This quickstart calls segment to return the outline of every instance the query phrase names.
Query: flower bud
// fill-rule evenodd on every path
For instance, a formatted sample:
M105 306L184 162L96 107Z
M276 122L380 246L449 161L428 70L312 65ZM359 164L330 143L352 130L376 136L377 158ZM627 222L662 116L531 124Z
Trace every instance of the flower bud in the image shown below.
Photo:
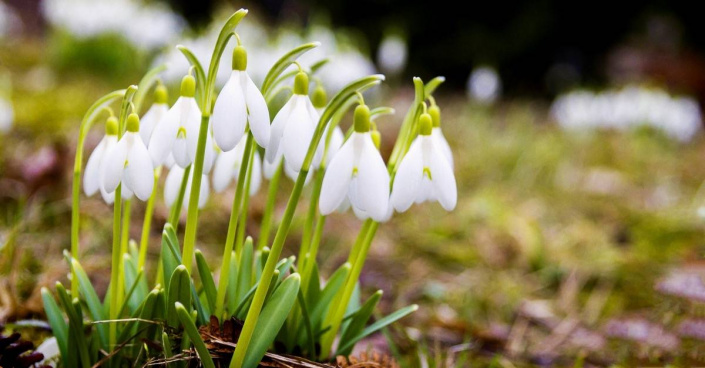
M247 66L247 53L244 47L240 46L236 46L233 51L232 62L232 70L245 71Z
M168 93L167 89L164 85L160 84L156 87L156 88L154 92L154 99L155 103L160 104L167 104L168 100Z
M371 133L371 137L376 148L379 150L381 145L381 135L379 131L375 130L374 129Z
M128 115L126 124L126 128L128 132L139 132L139 118L137 114L135 113L130 113L132 114Z
M195 97L196 82L194 77L190 75L185 75L182 80L180 94L185 97Z
M437 105L433 105L428 109L428 113L429 113L432 119L433 127L435 128L440 127L441 121L441 113L440 109Z
M422 113L419 119L419 134L424 135L431 135L432 129L432 119L431 115L427 113Z
M319 85L315 88L311 99L312 103L315 108L320 109L325 107L327 103L327 95L325 89Z
M294 94L303 95L308 95L309 85L309 80L308 76L305 72L301 71L296 74L294 84L294 88L293 90Z
M115 136L118 134L118 127L119 123L117 118L114 116L110 116L107 120L105 125L106 131L106 135L110 135Z
M355 132L362 133L370 131L370 112L369 108L365 105L362 104L357 106L354 112L354 128Z

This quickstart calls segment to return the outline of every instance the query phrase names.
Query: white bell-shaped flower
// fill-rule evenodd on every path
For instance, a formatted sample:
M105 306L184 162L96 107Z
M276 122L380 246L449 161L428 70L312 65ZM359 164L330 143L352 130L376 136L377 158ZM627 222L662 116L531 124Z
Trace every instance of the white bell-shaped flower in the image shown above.
M233 150L226 152L220 152L216 159L213 170L213 189L217 192L223 192L233 180L237 181L239 176L245 149L246 141L246 137L243 137ZM262 182L262 163L259 153L255 150L254 154L250 185L250 196L256 194Z
M152 192L154 184L154 169L148 151L139 134L139 118L135 113L128 115L127 122L127 130L122 137L109 152L102 169L102 178L105 191L109 193L114 192L120 183L131 192L133 192L140 200L144 201L148 200Z
M318 146L313 165L316 168L320 167L323 157L325 157L325 167L329 164L344 142L345 137L340 127L337 125L331 129L331 122L328 122L322 136L322 139ZM312 95L311 101L320 117L323 113L327 103L327 98L325 90L319 84L315 89Z
M140 121L140 135L144 144L149 144L152 133L155 127L167 113L169 109L168 102L168 93L166 87L160 83L156 88L154 94L154 102L145 114Z
M308 96L308 77L304 72L300 72L295 76L294 94L278 113L272 122L270 140L265 153L266 158L271 164L276 161L280 149L285 161L286 166L298 173L302 166L309 146L318 123L319 117Z
M180 190L185 170L178 165L174 165L170 170L165 181L164 192L164 199L168 208L171 208L177 200ZM206 204L210 194L210 188L208 176L203 173L201 181L198 208L202 209ZM185 193L182 205L182 212L186 212L188 209L188 205L193 178L194 169L191 169L184 193Z
M390 179L387 169L370 133L370 115L369 108L363 104L355 108L354 121L354 131L349 139L343 145L332 160L325 173L322 185L319 206L322 215L326 215L331 213L342 206L347 197L355 214L361 219L371 218L377 221L384 221L387 217L389 206L389 185Z
M426 201L438 201L445 210L450 211L455 208L457 201L457 187L453 170L442 150L432 136L432 117L425 112L419 119L419 135L412 143L408 151L400 163L394 182L390 200L392 205L397 212L405 212L414 202L419 203Z
M436 145L441 151L448 161L452 169L454 166L454 162L451 149L441 129L441 114L440 109L435 103L427 110L432 119L433 126L431 136L434 141Z
M118 139L117 135L118 131L118 120L113 115L106 120L106 134L95 148L91 154L86 165L83 178L84 192L87 196L91 196L100 190L103 200L108 204L114 203L114 193L108 193L102 184L101 169L108 156L108 154L117 143Z
M267 147L270 137L270 115L265 99L246 71L247 61L247 55L245 49L241 46L236 46L233 52L232 72L230 77L221 91L216 101L211 118L213 134L216 143L221 150L225 152L232 150L241 140L246 130L246 123L249 122L250 129L256 142L263 147Z
M195 159L200 131L201 117L201 112L195 99L195 80L192 76L188 75L183 78L181 86L181 96L157 124L152 133L149 144L149 152L154 166L163 165L171 152L176 163L183 168L189 166ZM206 148L204 161L203 172L208 173L211 169L214 157L214 151ZM206 138L206 147L213 147L212 138L209 131Z

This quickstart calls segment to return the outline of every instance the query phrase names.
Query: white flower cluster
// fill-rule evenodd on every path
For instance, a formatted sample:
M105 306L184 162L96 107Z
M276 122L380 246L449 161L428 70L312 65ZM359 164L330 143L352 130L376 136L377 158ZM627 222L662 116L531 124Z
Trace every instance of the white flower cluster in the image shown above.
M121 182L123 198L130 198L133 194L143 201L151 196L154 183L154 170L162 165L170 168L165 185L165 201L169 207L176 202L186 172L196 160L199 135L205 133L205 151L199 207L204 206L210 193L209 174L213 167L213 188L218 192L226 189L233 180L239 180L240 168L250 163L244 160L249 130L255 143L264 150L264 163L255 148L250 177L250 196L259 190L263 175L269 178L281 166L288 177L295 179L303 169L310 174L316 170L326 169L321 188L319 205L322 215L351 207L358 218L385 221L396 211L404 212L414 203L437 201L447 210L453 210L457 201L457 191L453 168L452 154L440 128L440 110L431 97L432 105L419 119L419 133L399 164L396 180L390 189L390 174L379 151L379 132L373 129L369 108L361 102L355 111L353 131L347 141L339 126L327 127L308 166L306 158L325 103L325 91L318 85L313 93L316 107L309 97L309 76L301 70L295 75L292 95L272 120L265 99L247 71L248 55L242 45L234 47L230 76L216 99L210 119L204 121L196 98L196 81L192 75L183 76L179 98L170 108L167 103L166 88L160 84L155 91L155 102L141 120L133 113L127 118L125 134L118 140L118 123L115 117L108 119L105 136L88 160L84 180L84 189L88 196L100 191L108 204L114 200L114 192ZM186 178L186 191L190 188L195 170L191 170L191 177Z
M4 3L0 1L0 39L1 39L17 29L21 28L21 21L19 17L13 9Z
M78 38L89 38L110 33L121 35L138 48L150 50L171 44L184 28L185 24L182 18L176 14L161 2L151 2L147 3L137 0L43 0L42 5L43 13L48 22L54 26L66 30Z
M663 90L638 86L632 86L621 89L595 93L583 90L571 92L558 97L551 106L551 115L563 127L569 129L600 128L609 128L621 130L631 129L636 126L648 125L661 130L670 136L682 141L686 141L692 138L699 130L702 123L701 111L697 102L692 98L671 96Z

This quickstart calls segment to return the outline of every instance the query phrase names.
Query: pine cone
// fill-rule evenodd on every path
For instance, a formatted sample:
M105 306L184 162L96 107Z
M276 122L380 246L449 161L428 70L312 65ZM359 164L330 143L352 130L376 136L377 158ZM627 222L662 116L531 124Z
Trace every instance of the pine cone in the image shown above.
M47 366L36 366L36 364L44 359L44 356L40 353L34 351L34 345L32 342L21 339L20 333L14 333L8 336L1 333L0 334L0 368L28 368L32 367L37 368L50 368ZM3 326L0 325L0 333L3 329Z

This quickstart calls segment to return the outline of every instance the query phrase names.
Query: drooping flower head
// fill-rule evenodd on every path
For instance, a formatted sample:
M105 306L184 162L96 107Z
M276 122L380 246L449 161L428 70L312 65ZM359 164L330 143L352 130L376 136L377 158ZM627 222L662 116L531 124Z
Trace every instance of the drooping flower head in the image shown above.
M356 215L362 219L371 218L377 221L385 221L388 217L389 195L389 187L390 177L383 160L374 142L370 129L370 109L362 104L355 108L354 119L354 131L350 137L342 146L330 163L324 175L319 203L321 214L326 215L331 213L340 207L348 199Z
M300 71L295 77L293 95L277 114L272 123L270 140L266 150L266 158L269 163L275 163L282 154L286 167L297 173L301 170L310 143L314 134L319 117L308 96L309 86L309 80L306 72Z
M404 213L414 202L419 203L426 201L438 201L445 210L449 211L455 208L457 200L457 187L452 167L442 150L432 136L432 118L430 114L424 112L419 119L419 136L414 140L399 166L394 182L390 201L396 211Z
M139 118L137 114L133 113L128 116L126 126L127 131L109 152L107 157L103 166L102 175L104 188L106 192L111 193L115 191L120 183L131 192L133 192L140 200L144 201L148 200L152 192L154 184L154 169L148 151L139 134Z
M246 138L244 136L232 151L224 152L220 152L216 158L213 170L213 189L217 192L223 192L233 180L239 180L239 176L244 154L246 142ZM261 184L262 178L262 162L259 154L255 149L252 167L250 186L250 196L256 194Z
M168 92L166 88L163 84L159 84L155 89L154 96L154 102L147 112L145 114L140 121L140 136L145 144L149 144L152 133L155 127L167 113L169 109L168 102Z
M441 129L441 112L439 107L435 104L435 100L431 99L431 106L428 110L428 114L431 116L433 125L431 135L432 139L436 142L436 146L440 149L448 161L452 169L454 165L454 159L453 161L452 151Z
M344 135L340 127L337 125L331 129L331 122L328 122L322 136L323 138L317 149L314 159L314 167L318 167L321 166L321 161L325 158L324 166L327 166L343 144L344 140ZM320 116L323 112L327 104L327 95L325 89L319 84L314 90L311 100L314 107Z
M164 191L164 200L168 208L172 207L178 198L185 170L178 165L173 165L170 169L165 182ZM203 174L201 182L198 208L201 209L206 205L210 192L209 180L207 175ZM182 212L186 212L188 209L188 195L191 191L194 170L191 168L185 189L186 196L182 204Z
M108 205L114 202L114 193L110 193L105 190L102 182L101 169L109 153L118 141L118 121L116 117L110 116L107 120L105 126L105 134L90 156L86 165L83 179L84 185L84 192L87 196L91 196L100 191L103 199Z
M270 139L270 115L265 99L246 71L247 63L247 54L244 47L238 45L233 52L231 76L221 91L215 103L211 119L214 139L219 148L224 152L232 150L242 139L248 122L256 142L263 147L267 147Z
M200 130L201 112L195 99L195 80L193 76L188 75L182 79L180 96L164 117L157 124L152 133L149 144L149 152L154 166L163 165L171 152L176 163L184 169L195 160ZM205 154L203 173L208 173L211 168L214 156L213 150L206 149ZM206 147L212 147L212 139L209 132L206 138Z

